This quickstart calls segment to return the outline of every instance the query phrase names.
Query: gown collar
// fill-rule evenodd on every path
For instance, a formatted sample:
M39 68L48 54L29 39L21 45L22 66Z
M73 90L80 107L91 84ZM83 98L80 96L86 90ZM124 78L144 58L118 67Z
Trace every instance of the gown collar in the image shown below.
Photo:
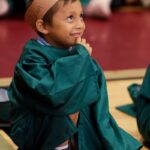
M47 46L52 46L52 45L48 43L45 39L39 36L37 39L36 39L39 44ZM68 51L72 51L73 47L72 46L68 48Z

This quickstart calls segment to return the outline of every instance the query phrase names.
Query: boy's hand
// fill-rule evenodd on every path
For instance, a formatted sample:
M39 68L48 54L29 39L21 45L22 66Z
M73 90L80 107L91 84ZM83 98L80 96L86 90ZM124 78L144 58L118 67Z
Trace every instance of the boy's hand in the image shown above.
M91 56L92 52L92 47L89 45L90 44L86 42L86 39L82 38L78 38L77 41L77 43L83 45L87 50L90 56Z

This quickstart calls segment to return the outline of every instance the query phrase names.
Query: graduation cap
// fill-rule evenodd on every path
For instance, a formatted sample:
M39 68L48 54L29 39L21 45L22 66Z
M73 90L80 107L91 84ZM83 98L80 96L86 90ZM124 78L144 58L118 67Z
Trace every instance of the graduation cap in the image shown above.
M27 9L25 15L25 20L30 26L31 24L31 26L35 31L36 29L36 21L39 19L43 19L44 16L50 8L54 6L54 4L59 0L33 0L33 1L29 7Z

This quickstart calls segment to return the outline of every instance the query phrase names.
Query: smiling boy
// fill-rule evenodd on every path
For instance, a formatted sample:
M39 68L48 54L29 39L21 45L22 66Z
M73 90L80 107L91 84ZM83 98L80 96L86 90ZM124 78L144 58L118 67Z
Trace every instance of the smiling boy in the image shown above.
M81 150L102 150L106 149L111 150L138 150L142 145L131 136L121 129L118 126L110 114L108 108L108 101L105 80L102 70L95 61L91 58L92 49L90 46L82 36L84 32L85 28L83 17L83 13L81 4L79 0L33 0L29 5L25 15L25 19L38 34L39 38L29 40L25 45L22 53L16 65L13 79L8 91L9 98L12 105L12 128L10 134L11 137L18 146L20 150L67 150L72 149L69 144L72 138L75 140L76 149Z

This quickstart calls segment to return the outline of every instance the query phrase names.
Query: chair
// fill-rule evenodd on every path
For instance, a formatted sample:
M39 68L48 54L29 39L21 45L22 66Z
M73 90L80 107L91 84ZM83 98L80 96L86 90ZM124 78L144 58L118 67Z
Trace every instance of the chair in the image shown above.
M7 89L3 88L0 88L0 128L9 128L11 126L10 117L10 112L11 106L7 93Z

